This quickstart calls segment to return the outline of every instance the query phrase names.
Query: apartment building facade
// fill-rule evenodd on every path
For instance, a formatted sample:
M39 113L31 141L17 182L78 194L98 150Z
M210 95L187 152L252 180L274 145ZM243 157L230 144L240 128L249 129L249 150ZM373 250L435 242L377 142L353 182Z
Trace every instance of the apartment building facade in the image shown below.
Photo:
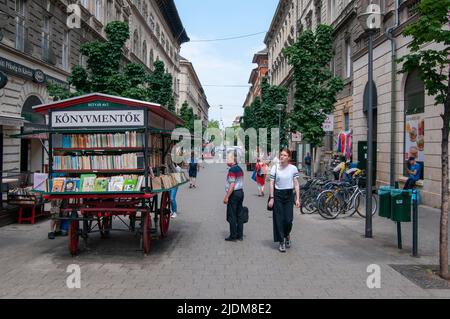
M268 69L268 54L267 49L263 49L255 54L253 58L252 63L256 63L257 67L252 70L250 76L248 83L251 85L245 101L243 106L246 107L250 106L256 98L261 96L261 86L263 78L267 75Z
M46 161L42 143L44 136L29 135L18 138L12 137L44 126L46 119L32 112L32 107L39 104L51 102L46 87L47 82L59 84L68 88L67 78L73 65L85 65L87 59L79 53L80 45L88 41L96 40L101 41L105 40L104 28L109 21L128 21L130 28L130 38L124 51L124 60L142 62L150 71L154 60L159 59L165 62L167 70L174 77L174 87L177 94L179 85L179 53L181 44L189 40L177 12L174 1L170 0L133 1L125 0L0 0L0 72L1 82L7 82L0 90L1 166L3 172L22 171L43 171ZM79 26L68 24L68 18L73 16L68 7L72 4L77 5L81 17Z
M192 63L186 59L181 57L180 62L181 73L180 74L180 103L182 104L186 102L193 108L194 115L197 115L198 119L201 120L204 127L207 127L209 117L208 116L209 108L210 106L208 102L203 88L198 76ZM177 107L177 114L182 106L181 105Z

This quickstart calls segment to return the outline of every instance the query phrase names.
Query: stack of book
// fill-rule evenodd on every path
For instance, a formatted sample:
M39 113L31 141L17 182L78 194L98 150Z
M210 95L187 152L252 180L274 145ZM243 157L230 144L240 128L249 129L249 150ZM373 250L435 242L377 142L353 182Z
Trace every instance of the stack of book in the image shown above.
M80 156L53 156L53 169L58 170L103 170L126 169L144 169L144 157L143 153L126 153L128 154L114 155L102 155Z
M145 186L145 177L141 175L124 175L108 177L98 177L94 174L82 174L80 178L72 178L64 177L54 178L51 182L51 192L55 193L60 192L116 192L139 191Z
M53 143L54 147L61 148L106 148L129 147L144 147L144 134L133 131L130 132L110 134L66 134L62 135L58 134L54 135Z

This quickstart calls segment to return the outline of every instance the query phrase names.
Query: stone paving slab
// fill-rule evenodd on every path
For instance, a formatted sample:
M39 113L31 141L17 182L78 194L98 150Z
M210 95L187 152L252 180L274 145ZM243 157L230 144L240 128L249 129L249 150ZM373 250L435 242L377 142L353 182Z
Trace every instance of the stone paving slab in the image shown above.
M245 237L243 242L230 243L223 240L228 234L228 225L225 220L225 206L223 202L226 165L209 165L199 171L197 190L182 186L178 193L179 216L171 224L167 239L153 241L151 253L145 257L139 250L139 239L130 233L112 232L110 239L100 239L98 234L92 236L88 250L83 249L75 259L68 254L67 237L47 240L48 220L34 225L10 225L0 229L0 298L229 298L416 298L421 297L450 298L450 290L425 290L417 286L389 266L393 264L437 264L437 258L439 213L421 206L420 223L420 258L410 257L410 224L404 224L404 249L400 252L396 247L395 223L374 217L374 239L364 239L364 220L357 216L330 221L322 219L319 215L302 215L296 210L292 234L293 246L286 254L279 253L273 240L271 215L265 209L267 198L256 197L256 186L250 179L250 173L246 172L244 204L250 208L250 222L244 226ZM380 265L381 272L381 289L369 289L366 284L367 267L372 264ZM80 265L82 289L67 289L67 267L72 264Z

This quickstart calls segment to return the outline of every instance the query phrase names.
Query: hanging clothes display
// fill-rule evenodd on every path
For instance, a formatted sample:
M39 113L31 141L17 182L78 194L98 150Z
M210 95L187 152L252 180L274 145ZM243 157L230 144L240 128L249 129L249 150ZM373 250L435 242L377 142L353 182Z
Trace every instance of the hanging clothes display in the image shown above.
M341 131L338 136L337 143L337 152L343 154L346 160L350 160L352 156L352 130L348 131Z

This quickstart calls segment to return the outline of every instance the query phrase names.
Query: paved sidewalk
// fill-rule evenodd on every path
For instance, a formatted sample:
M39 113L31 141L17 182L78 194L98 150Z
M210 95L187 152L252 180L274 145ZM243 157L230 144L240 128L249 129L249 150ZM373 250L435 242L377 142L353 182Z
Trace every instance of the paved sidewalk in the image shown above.
M364 221L360 216L329 221L317 215L301 215L296 212L292 234L293 246L286 254L279 253L272 234L272 220L265 208L267 199L256 197L256 186L250 179L250 173L246 172L246 187L244 204L250 208L250 221L244 228L245 237L243 242L230 243L223 240L228 234L223 201L226 165L209 165L199 171L198 189L189 189L185 185L178 191L178 201L180 212L176 220L172 220L168 238L153 242L151 254L145 258L138 250L139 239L126 232L112 233L111 238L102 240L98 235L93 235L89 251L84 251L76 258L69 257L66 238L58 238L52 241L47 239L48 221L33 225L12 225L0 228L0 298L103 298L108 297L131 298L343 298L450 297L450 290L423 290L391 268L389 264L437 264L439 212L421 207L420 234L420 258L410 257L410 223L404 226L404 249L400 252L396 247L395 223L376 217L374 221L374 239L363 239ZM66 285L66 267L71 264L78 264L81 268L81 289L68 289ZM369 264L378 264L381 268L381 289L368 289L366 283L368 274L366 270Z

